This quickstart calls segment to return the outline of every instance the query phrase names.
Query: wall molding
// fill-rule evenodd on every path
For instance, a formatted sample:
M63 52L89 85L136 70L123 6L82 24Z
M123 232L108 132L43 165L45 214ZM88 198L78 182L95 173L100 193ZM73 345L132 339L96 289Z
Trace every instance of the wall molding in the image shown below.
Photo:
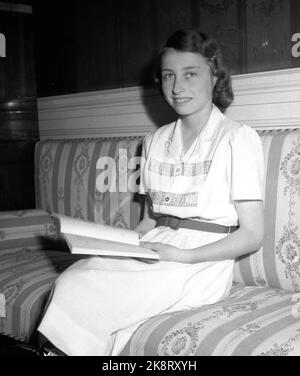
M27 4L10 3L6 2L0 2L0 11L5 11L22 13L26 13L31 14L32 12L32 6Z
M174 120L176 116L163 100L155 88L131 87L126 88L82 93L67 95L38 98L38 111L40 138L83 138L88 137L144 135L160 126ZM232 76L235 99L227 112L228 116L235 120L260 129L283 128L291 128L300 127L300 68L289 69L254 73Z

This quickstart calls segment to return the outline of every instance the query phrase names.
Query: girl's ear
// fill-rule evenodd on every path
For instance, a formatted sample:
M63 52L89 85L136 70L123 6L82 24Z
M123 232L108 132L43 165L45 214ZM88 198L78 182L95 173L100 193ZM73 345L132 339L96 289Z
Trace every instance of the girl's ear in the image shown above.
M214 75L213 76L213 88L214 88L218 79L218 77Z

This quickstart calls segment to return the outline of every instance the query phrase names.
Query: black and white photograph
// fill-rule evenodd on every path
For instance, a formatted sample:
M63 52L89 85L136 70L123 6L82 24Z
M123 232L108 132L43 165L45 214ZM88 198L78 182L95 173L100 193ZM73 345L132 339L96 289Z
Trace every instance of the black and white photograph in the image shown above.
M0 357L27 357L32 366L43 358L48 363L75 357L96 361L95 375L108 373L127 374L160 372L201 373L203 357L300 357L300 0L0 0Z

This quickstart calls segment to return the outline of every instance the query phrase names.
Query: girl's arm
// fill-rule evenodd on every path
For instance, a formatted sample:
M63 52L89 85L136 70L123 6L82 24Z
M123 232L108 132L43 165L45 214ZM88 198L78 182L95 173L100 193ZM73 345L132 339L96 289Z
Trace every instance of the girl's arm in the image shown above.
M134 230L139 233L140 237L142 236L155 227L156 221L151 217L152 212L148 203L149 202L147 196L147 194L145 198L144 210L144 214L143 218L138 224L135 228Z
M264 230L263 202L258 200L244 201L236 201L235 203L239 221L239 229L225 237L217 241L200 247L183 250L173 246L160 243L143 243L140 245L154 250L158 252L161 261L173 261L187 263L194 263L210 261L217 261L230 259L234 259L240 256L257 250L261 247L263 238Z

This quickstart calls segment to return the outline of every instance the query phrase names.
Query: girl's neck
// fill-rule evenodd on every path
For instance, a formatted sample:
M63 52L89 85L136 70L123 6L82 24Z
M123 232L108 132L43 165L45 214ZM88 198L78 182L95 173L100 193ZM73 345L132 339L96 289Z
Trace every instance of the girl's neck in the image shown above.
M212 104L210 106L206 106L202 111L185 117L181 117L182 124L183 130L189 134L198 135L204 127L206 124L210 116L213 107Z

